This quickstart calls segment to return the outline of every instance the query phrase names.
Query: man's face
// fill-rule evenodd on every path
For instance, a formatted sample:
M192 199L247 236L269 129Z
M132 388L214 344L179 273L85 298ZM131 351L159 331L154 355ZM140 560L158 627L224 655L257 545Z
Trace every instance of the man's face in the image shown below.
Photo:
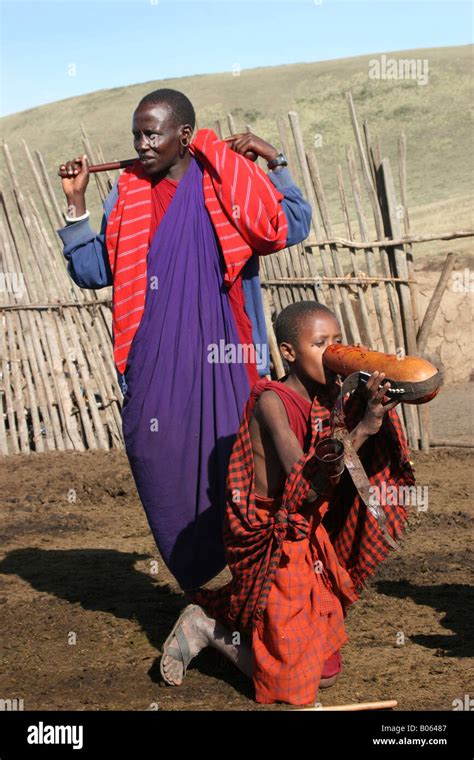
M334 343L342 343L342 336L337 319L328 314L314 314L305 318L302 324L296 344L280 344L284 346L291 346L291 350L286 354L282 352L289 363L293 362L295 369L304 376L323 385L333 385L337 375L322 364L322 356L326 347Z
M179 160L180 138L184 128L174 123L171 110L166 104L145 104L138 107L134 113L132 123L132 131L134 139L134 147L140 159L144 172L151 176L168 169Z

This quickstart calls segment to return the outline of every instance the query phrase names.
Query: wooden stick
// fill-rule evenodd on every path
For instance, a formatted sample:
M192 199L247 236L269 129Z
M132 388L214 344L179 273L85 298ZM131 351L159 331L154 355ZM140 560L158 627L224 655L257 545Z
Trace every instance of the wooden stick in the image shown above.
M262 296L266 326L268 336L269 348L272 359L274 371L277 380L283 377L285 373L282 358L278 346L272 323L268 292L263 290Z
M35 150L35 152L40 170L40 172L44 185L46 189L54 211L57 227L60 228L64 225L64 219L57 199L49 178L44 160L39 150Z
M30 365L31 359L23 341L23 335L20 323L20 314L12 314L13 322L19 351L20 365L26 386L23 390L23 397L26 401L25 406L29 411L33 436L34 446L35 452L43 452L45 449L42 432L42 428L39 415L40 405L40 401L38 400L34 380ZM47 415L42 415L43 419L47 419ZM40 410L44 413L44 407Z
M233 116L231 112L227 114L227 118L229 133L230 135L237 134L237 131L235 121Z
M390 352L390 347L387 336L380 298L379 284L377 280L379 276L376 267L372 247L364 248L365 259L368 273L371 278L375 279L374 285L370 288L382 347L385 352ZM359 233L364 241L368 241L369 235L367 222L362 199L362 194L353 151L352 146L348 145L346 148L346 157L351 185L352 192L359 228ZM375 344L373 348L379 348Z
M80 124L83 137L82 138L84 149L93 165L97 165L98 162L96 161L94 152L87 133L83 123L81 122ZM106 199L107 195L108 194L102 178L98 176L98 173L94 173L95 184L102 202Z
M407 198L407 144L405 135L402 131L399 141L399 172L400 194L403 212L403 223L405 236L409 236L411 232ZM418 289L416 284L411 284L410 288L412 299L412 307L415 330L417 332L419 328L418 307ZM414 274L414 268L412 248L412 244L407 242L406 246L408 271L411 278Z
M474 230L461 230L457 231L442 233L436 233L428 235L408 235L395 239L386 238L381 240L369 241L357 241L339 237L335 237L330 239L323 239L315 243L310 243L306 244L306 248L313 248L322 245L328 245L335 244L347 248L363 249L368 248L377 248L403 245L411 243L420 243L436 241L442 241L470 237L474 237Z
M405 344L407 348L407 353L411 355L416 354L416 338L414 326L412 306L412 301L409 284L400 283L398 287L400 296L402 325L405 337ZM397 212L397 207L394 183L389 159L384 158L382 162L382 167L385 186L388 213L391 233L394 238L400 237L400 222ZM407 280L409 276L407 264L406 253L402 246L396 246L392 248L392 259L395 265L396 275ZM401 343L398 346L403 347Z
M312 224L318 245L323 269L325 277L331 278L330 265L330 257L329 253L324 246L319 246L319 241L324 237L322 231L318 215L318 207L315 190L308 164L297 112L290 111L288 115L290 121L298 159L303 178L306 194L312 209ZM344 342L347 342L346 325L343 319L338 298L338 291L337 286L330 284L329 289L329 293L332 303L332 308L340 324Z
M288 163L288 168L294 179L298 184L302 183L302 179L299 175L299 169L296 161L294 157L294 151L289 139L285 120L281 117L277 117L277 126L281 145L283 152L287 159Z
M317 159L314 150L310 149L306 155L311 178L318 203L321 215L324 231L327 237L332 237L332 226L327 203L319 171ZM349 339L352 344L356 344L361 342L359 330L347 289L341 286L337 286L342 303L342 305L348 328ZM338 278L344 279L343 270L338 254L336 246L331 245L330 249L334 270Z
M421 356L425 351L430 332L440 304L444 292L456 260L456 255L453 253L448 253L436 287L433 293L417 337L417 350Z
M312 223L316 237L318 241L323 237L318 217L317 203L314 189L307 161L301 129L300 128L298 114L291 110L288 114L294 140L297 155L302 175L307 198L312 208Z
M356 711L375 710L392 709L398 706L398 702L395 700L387 700L383 701L362 703L357 703L342 705L302 708L295 711Z
M366 345L372 348L376 348L371 326L365 290L362 284L357 283L357 290L360 308L365 335L364 341ZM342 213L347 234L349 238L353 237L348 208L341 165L337 164L337 180ZM357 274L358 270L357 254L355 249L351 248L349 250L352 267L352 275L348 278L349 282L360 279L364 280L364 278L358 278Z
M8 337L10 372L10 377L13 394L14 407L16 414L16 427L18 431L20 450L23 453L30 453L30 448L28 432L26 421L26 412L24 404L24 382L20 372L21 362L21 358L18 354L16 337L14 328L13 315L9 314L6 319L6 328ZM11 435L17 435L15 427L11 431Z
M407 237L411 232L407 196L407 143L405 133L401 133L398 146L400 194L403 212L403 220L404 232ZM429 434L431 429L429 405L425 404L417 406L417 411L419 423L421 449L424 451L429 451ZM413 321L416 335L419 329L418 300L418 282L410 282L410 290L412 305ZM410 280L415 278L415 270L414 266L412 244L410 243L404 245L406 252L406 261Z
M375 187L373 182L369 164L364 148L351 91L346 92L346 97L355 138L362 170L374 216L375 225L377 231L383 231L383 221L379 203Z
M5 419L3 411L3 400L1 397L2 392L6 399L6 394L4 388L8 383L8 379L4 373L8 369L6 360L2 359L5 355L4 341L3 334L3 329L0 332L0 365L2 368L2 375L3 381L2 386L0 389L0 455L7 454L8 452L8 443Z
M309 295L309 300L313 300L313 293L309 294L306 286L300 281L305 278L302 265L301 245L296 245L287 247L288 256L287 254L287 262L290 272L295 275L298 282L295 283L297 287L296 293L300 300L308 300L308 295Z
M372 179L373 186L376 186L377 180L377 164L375 160L374 153L372 146L372 142L369 125L367 120L363 120L363 127L365 146L367 156Z
M106 170L106 177L107 191L110 192L112 188L114 183L114 179L112 178L108 172L108 170ZM96 151L97 149L97 156L101 163L106 163L105 160L100 144L97 144Z
M223 139L223 135L222 124L220 120L219 119L214 121L214 130L216 133L219 139L221 140Z
M272 255L260 258L260 262L269 263L265 270L265 275L276 280L284 279L286 276L291 277L293 274L291 257L285 249ZM272 292L277 313L290 304L294 302L294 293L292 287L281 286L279 283ZM247 124L248 131L252 131Z
M474 442L463 442L456 439L430 439L430 447L468 448L474 448Z
M405 342L398 342L397 347L405 350L410 355L417 355L417 343L413 320L412 303L412 298L409 284L398 282L397 287L400 309L392 312L393 317L399 318L403 333L400 340ZM385 158L382 161L382 172L386 199L388 218L387 222L393 237L401 237L400 221L397 214L397 205L394 184L389 159ZM421 439L420 424L416 409L409 405L405 405L403 411L407 426L407 431L411 439L410 443L415 449L419 449L419 443ZM408 271L406 253L402 246L398 246L386 251L387 255L395 270L396 275L408 279ZM394 285L390 286L395 289Z
M41 198L42 199L44 208L53 233L56 234L56 221L53 207L52 205L45 186L40 175L39 170L34 162L30 152L29 147L25 140L22 140L23 145L31 171Z
M343 284L348 286L376 284L385 282L404 283L410 283L409 279L393 277L383 277L377 276L371 277L367 276L343 276L339 277L320 277L319 280L322 284ZM276 280L267 279L266 283L271 285L282 284L309 285L316 279L312 277L293 277L283 278ZM60 306L54 303L51 307ZM17 308L13 306L10 308ZM79 304L81 307L83 304Z
M89 308L96 309L98 304L108 305L111 306L112 302L112 298L108 298L104 299L99 299L95 302L66 301L62 302L32 303L0 305L0 310L11 311L21 311L34 310L32 311L55 310L62 311L63 309L70 308L83 309L81 308L91 309Z
M99 164L91 164L89 167L89 173L97 173L118 170L125 168L134 164L139 159L137 158L115 161ZM67 176L67 174L62 173L58 171L58 176Z
M9 349L9 338L8 331L9 317L0 320L1 336L0 353L2 364L3 391L5 398L5 404L9 430L9 435L2 446L1 454L16 453L20 453L20 447L17 432L20 428L20 417L17 424L15 414L17 412L16 405L16 394L15 379L13 376L14 368L12 364L12 360L11 353ZM13 259L5 226L0 218L0 239L3 248L4 262L4 266L13 272L15 267L12 263ZM7 299L12 299L14 296L7 292L5 295Z

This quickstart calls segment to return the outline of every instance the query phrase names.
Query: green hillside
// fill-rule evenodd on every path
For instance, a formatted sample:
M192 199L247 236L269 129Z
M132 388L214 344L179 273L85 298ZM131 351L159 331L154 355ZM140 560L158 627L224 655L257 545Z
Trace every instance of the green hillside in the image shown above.
M60 181L56 174L58 164L82 152L80 121L84 123L93 144L100 144L106 160L134 157L130 129L132 113L139 99L151 90L164 86L184 90L195 106L200 127L213 126L214 120L232 112L239 130L249 123L255 133L278 145L275 117L286 116L290 109L298 112L306 146L313 146L316 134L321 136L322 144L317 150L323 181L333 209L337 196L335 174L336 163L342 163L345 173L345 145L354 140L344 93L351 89L360 120L368 119L372 134L379 136L383 153L389 157L397 180L397 141L401 130L406 133L408 145L408 193L412 224L417 233L471 227L468 198L472 193L473 160L472 113L472 46L404 51L386 54L388 58L428 59L429 82L422 86L415 80L373 80L368 77L369 60L380 57L378 53L354 58L244 70L236 77L229 72L147 82L132 86L99 91L10 115L2 120L2 131L13 155L20 181L33 185L24 156L21 139L42 152L62 203L63 198ZM430 245L428 252L459 249L466 252L472 244L466 241L459 244ZM89 202L94 221L98 223L100 212L95 193L91 190Z

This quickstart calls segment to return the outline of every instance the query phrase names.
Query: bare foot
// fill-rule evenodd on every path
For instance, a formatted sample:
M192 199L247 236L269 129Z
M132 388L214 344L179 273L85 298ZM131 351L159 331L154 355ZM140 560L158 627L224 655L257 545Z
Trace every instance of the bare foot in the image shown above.
M161 673L165 681L171 685L181 685L184 679L186 669L192 659L204 648L210 643L209 619L201 608L196 605L188 605L182 615L179 623L173 636L165 643L160 667Z

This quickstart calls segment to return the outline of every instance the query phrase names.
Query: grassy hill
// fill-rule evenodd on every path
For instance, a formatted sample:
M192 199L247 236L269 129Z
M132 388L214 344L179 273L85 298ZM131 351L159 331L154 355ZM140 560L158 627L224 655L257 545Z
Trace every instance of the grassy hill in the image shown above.
M401 131L406 132L408 147L408 196L413 230L420 233L472 227L469 197L473 191L472 82L472 46L462 46L404 51L386 54L390 58L428 59L429 82L420 86L416 80L373 80L368 77L369 60L381 57L378 53L348 59L243 70L238 77L229 72L147 82L132 86L99 91L13 114L2 119L2 131L13 155L20 181L33 186L20 140L41 151L62 204L64 198L57 173L58 164L82 152L80 121L84 123L93 144L100 144L106 160L134 157L130 128L132 112L142 95L159 87L171 87L184 91L194 103L200 127L213 126L214 120L232 112L239 130L249 123L254 132L278 146L279 142L275 118L293 110L298 112L306 146L314 145L315 135L321 135L322 145L317 150L324 185L334 212L335 222L339 218L335 166L340 162L345 172L345 145L354 141L344 94L349 88L353 94L360 121L368 120L372 134L379 136L383 154L389 157L397 181L397 141ZM473 247L470 239L459 243L430 244L419 249L422 253L417 266L426 260L436 267L444 251L457 250L465 253ZM92 189L88 198L94 222L98 225L102 210Z

